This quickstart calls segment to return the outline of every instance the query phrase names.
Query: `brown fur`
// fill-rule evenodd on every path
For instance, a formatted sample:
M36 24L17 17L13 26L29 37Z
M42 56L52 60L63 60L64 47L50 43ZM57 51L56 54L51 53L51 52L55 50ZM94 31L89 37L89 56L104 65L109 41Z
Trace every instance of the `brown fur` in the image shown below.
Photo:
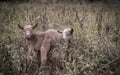
M63 34L54 29L48 29L48 30L44 32L40 32L34 33L32 31L36 26L37 28L37 23L35 26L27 25L23 27L20 25L18 25L18 27L25 31L26 34L25 35L26 39L28 43L28 46L29 50L28 51L29 55L33 55L33 51L35 50L36 51L40 51L40 55L39 58L40 56L39 60L41 61L41 65L40 68L41 70L44 69L44 68L46 65L48 57L47 56L48 53L53 46L55 46L56 43L63 43Z
M56 43L62 43L63 39L62 37L63 37L62 33L57 32L57 30L54 29L48 29L47 31L44 32L38 32L37 35L41 35L43 33L44 35L48 35L51 40L50 42L51 47L55 46ZM38 43L36 44L36 46L35 46L35 50L39 50L40 48L39 47L42 47L38 44L42 41L39 40ZM38 47L38 48L37 48Z

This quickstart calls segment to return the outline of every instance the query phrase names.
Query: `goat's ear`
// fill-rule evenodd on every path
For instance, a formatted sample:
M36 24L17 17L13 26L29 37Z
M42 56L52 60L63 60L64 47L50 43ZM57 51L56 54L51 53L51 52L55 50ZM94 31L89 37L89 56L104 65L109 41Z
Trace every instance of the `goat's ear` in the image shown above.
M71 28L70 32L72 35L74 31L73 28Z
M63 33L63 32L58 30L57 32L59 33Z
M33 26L32 27L33 29L37 27L38 25L38 23Z
M18 27L23 30L25 28L19 24L18 23Z

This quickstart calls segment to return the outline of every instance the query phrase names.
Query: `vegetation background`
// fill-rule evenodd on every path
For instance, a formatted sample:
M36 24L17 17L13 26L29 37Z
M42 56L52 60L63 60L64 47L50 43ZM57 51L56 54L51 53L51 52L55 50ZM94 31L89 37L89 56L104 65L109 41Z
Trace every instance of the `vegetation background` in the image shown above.
M118 0L1 0L0 5L0 75L23 75L25 72L25 61L27 58L27 50L28 50L25 39L24 38L23 32L17 27L17 24L32 24L39 23L39 27L34 31L38 31L39 30L44 31L48 29L48 28L52 28L60 30L62 30L65 28L72 27L74 30L74 40L73 45L68 51L66 48L67 53L69 53L65 57L65 65L63 70L60 70L58 67L54 72L55 75L120 75L120 1ZM35 58L32 62L31 66L26 74L30 75L37 75L39 74L38 63L35 56ZM60 51L63 48L57 47L54 49L56 56L55 54L56 59L58 59L62 60L60 56Z

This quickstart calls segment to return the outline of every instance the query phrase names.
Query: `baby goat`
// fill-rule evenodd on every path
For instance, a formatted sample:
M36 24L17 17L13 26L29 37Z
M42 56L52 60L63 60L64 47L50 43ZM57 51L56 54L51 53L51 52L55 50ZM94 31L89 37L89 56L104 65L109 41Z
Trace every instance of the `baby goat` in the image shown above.
M18 24L18 27L24 31L25 33L25 37L28 43L28 49L29 47L28 54L31 55L32 55L34 50L40 51L40 58L38 58L42 61L41 62L40 70L44 69L44 68L46 65L48 57L47 56L48 52L50 51L52 47L54 47L56 43L63 43L63 41L67 39L69 42L70 43L73 39L73 29L71 28L66 29L62 32L58 31L54 29L48 29L47 31L43 32L37 31L39 32L33 33L33 29L34 29L36 28L38 24L34 25L35 26L29 25L27 25L23 26Z

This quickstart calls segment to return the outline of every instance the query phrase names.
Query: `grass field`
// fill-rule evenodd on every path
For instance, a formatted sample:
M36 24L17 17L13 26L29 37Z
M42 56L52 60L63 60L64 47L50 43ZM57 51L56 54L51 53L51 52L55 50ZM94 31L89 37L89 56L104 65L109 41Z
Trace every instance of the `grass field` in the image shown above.
M26 57L27 48L26 43L24 39L23 33L17 26L17 24L22 24L22 25L39 23L39 27L34 31L38 31L39 30L44 31L48 29L48 28L52 28L60 30L62 30L65 28L72 27L74 30L74 36L75 40L73 44L73 47L68 50L68 56L66 56L66 60L64 70L60 71L62 70L57 69L54 73L56 75L119 75L120 73L120 64L119 66L120 52L120 5L118 4L105 4L101 3L83 4L54 4L50 4L44 5L46 4L28 3L0 3L0 50L1 48L0 55L0 61L1 65L0 71L1 71L6 75L10 74L13 75L20 74L18 75L23 75L24 71L24 60ZM28 75L38 75L38 65L37 60L34 59L32 65L28 71ZM60 54L59 51L61 48L57 47L54 51L58 54ZM21 67L21 63L23 64Z

